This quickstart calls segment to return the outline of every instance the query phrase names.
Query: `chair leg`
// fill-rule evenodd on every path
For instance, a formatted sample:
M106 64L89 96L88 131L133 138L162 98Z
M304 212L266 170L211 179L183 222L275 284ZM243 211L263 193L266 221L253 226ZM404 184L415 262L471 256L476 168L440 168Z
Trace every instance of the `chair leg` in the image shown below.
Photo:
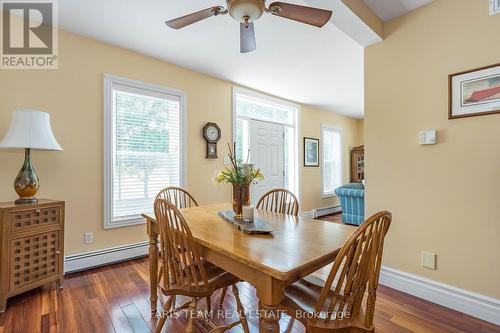
M155 333L160 333L164 325L167 318L168 317L164 314L166 313L162 313L160 319L156 325Z
M165 304L164 308L164 312L168 312L169 311L173 308L175 308L175 295L171 295L168 299L166 303Z
M193 298L189 306L188 316L189 314L189 316L187 325L185 331L185 333L194 333L194 327L193 325L194 319L196 315L196 306L197 308L196 298Z
M222 291L219 303L219 307L222 308L223 306L224 301L227 291L228 287L224 287L222 290Z
M294 320L294 318L290 318L289 323L288 321L287 327L284 331L284 333L288 333L292 332Z
M258 311L259 317L258 315L259 328L259 330L262 325L262 305L260 301L258 303Z
M206 296L207 310L208 314L211 314L211 298L209 295L207 298Z
M250 333L248 323L245 315L244 308L242 305L239 295L239 293L238 289L236 285L233 285L233 293L235 297L237 305L237 307L241 323L244 333Z
M171 309L175 309L176 303L176 295L172 295L172 298Z
M163 311L162 311L160 319L156 326L155 333L160 333L166 321L168 315L171 309L175 308L175 295L171 295L164 304Z

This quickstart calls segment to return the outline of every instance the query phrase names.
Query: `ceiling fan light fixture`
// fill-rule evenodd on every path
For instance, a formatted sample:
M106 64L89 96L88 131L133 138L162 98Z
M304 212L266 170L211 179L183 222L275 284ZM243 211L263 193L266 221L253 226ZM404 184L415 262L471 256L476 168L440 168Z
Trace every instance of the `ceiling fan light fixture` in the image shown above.
M227 0L228 3L229 13L232 18L239 22L243 22L247 20L248 24L256 20L261 17L265 10L264 2L261 0Z

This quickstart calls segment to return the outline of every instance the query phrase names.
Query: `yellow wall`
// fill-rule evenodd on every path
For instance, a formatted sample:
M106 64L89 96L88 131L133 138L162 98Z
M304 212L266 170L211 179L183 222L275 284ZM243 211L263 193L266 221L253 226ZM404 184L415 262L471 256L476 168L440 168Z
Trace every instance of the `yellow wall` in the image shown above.
M452 120L447 120L448 104L447 74L500 62L500 15L489 16L489 0L440 0L385 25L386 40L367 49L365 54L366 82L365 113L367 200L368 214L385 208L393 212L393 223L386 243L384 265L500 299L500 193L500 115L494 115ZM418 146L417 131L426 129L438 129L438 144L431 146ZM438 253L437 270L428 270L420 267L420 257L422 249Z
M359 144L360 145L364 144L364 119L360 119L359 121L358 119L358 136L357 141Z
M302 113L301 126L302 130L301 135L307 137L311 137L320 139L320 150L322 149L321 136L321 124L327 124L337 126L343 128L344 132L343 171L343 178L344 182L349 182L350 176L350 148L354 147L361 144L358 125L358 120L350 118L329 112L313 108L306 106L302 106ZM304 211L308 211L316 208L329 207L333 205L339 204L337 197L321 199L322 174L321 167L303 167L303 147L301 146L301 158L300 163L302 171L301 194L301 203ZM304 144L301 138L301 145Z
M232 94L232 84L135 53L65 32L59 31L59 70L0 70L0 136L4 134L9 125L12 111L19 108L33 108L51 113L53 130L64 152L51 152L35 151L32 156L41 184L38 197L62 199L67 202L66 227L66 254L77 253L145 240L145 227L141 226L103 230L103 116L102 112L103 96L102 77L107 73L183 90L187 95L188 145L188 187L200 203L210 203L230 200L230 187L221 185L216 186L211 183L212 174L223 166L222 159L208 160L204 158L205 144L201 134L202 126L209 121L217 122L222 129L222 137L219 143L220 154L226 154L225 143L231 140ZM347 146L357 137L356 120L304 106L302 111L303 135L319 137L321 122L344 126ZM23 153L18 151L0 151L0 202L16 199L12 183L22 163ZM333 200L321 200L320 168L305 170L302 179L303 189L303 211L329 205ZM94 231L94 244L83 245L83 236L86 231Z

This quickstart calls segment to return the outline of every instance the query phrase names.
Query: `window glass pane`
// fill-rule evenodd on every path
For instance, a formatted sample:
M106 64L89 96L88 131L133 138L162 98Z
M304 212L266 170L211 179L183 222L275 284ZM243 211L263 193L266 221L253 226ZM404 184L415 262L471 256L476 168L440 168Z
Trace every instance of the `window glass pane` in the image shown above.
M341 174L342 172L341 167L342 163L341 158L341 133L337 130L327 128L323 128L323 173L324 177L323 184L323 194L330 194L334 193L334 190L341 185Z
M113 94L113 139L112 146L113 160L112 217L113 221L139 216L142 212L151 211L155 196L162 188L173 185L179 186L181 169L180 140L180 102L173 96L171 100L166 94L164 99L148 93L141 94L114 89Z
M236 94L236 108L238 116L244 116L256 119L273 122L292 125L294 122L294 113L295 109L287 106L256 98L251 96L240 94Z
M248 120L244 119L236 119L236 156L238 160L246 162L248 158L249 142L249 137Z

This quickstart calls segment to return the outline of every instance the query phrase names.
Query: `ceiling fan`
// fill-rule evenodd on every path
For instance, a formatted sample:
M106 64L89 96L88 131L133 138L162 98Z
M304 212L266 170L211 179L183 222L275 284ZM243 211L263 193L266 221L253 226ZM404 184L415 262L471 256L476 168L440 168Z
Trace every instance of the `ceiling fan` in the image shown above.
M227 0L227 9L221 6L215 6L165 22L170 27L174 29L179 29L208 18L214 16L229 14L233 18L240 23L240 53L247 53L255 50L256 46L254 26L253 22L260 18L263 13L267 13L292 20L318 27L322 27L331 19L332 11L281 2L275 2L266 7L265 0Z

